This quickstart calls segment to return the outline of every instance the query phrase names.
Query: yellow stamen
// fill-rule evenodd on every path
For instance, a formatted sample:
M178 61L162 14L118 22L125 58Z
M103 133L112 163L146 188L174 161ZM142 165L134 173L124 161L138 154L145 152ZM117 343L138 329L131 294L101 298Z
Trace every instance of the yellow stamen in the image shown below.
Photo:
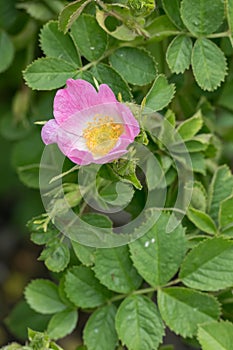
M87 128L83 130L83 136L86 140L86 144L88 148L92 153L93 155L98 156L103 156L109 153L113 149L122 133L124 132L124 128L122 124L114 122L114 119L108 116L100 117L97 116L93 118L93 121L87 124Z

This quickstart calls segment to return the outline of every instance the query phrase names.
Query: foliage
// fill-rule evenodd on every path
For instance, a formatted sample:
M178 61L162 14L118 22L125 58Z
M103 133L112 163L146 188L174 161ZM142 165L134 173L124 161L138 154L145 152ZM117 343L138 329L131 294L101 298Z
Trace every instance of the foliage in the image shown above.
M30 281L25 289L25 302L11 312L6 321L8 327L20 340L25 341L25 329L29 328L27 345L13 343L2 348L31 350L62 349L53 341L63 338L81 326L79 319L84 312L90 314L82 332L82 345L76 349L101 350L127 349L132 350L171 349L162 345L166 326L188 342L195 341L203 350L232 349L233 309L232 305L233 269L233 176L231 172L233 141L233 105L232 101L233 75L233 0L162 0L155 2L148 0L95 1L87 0L68 1L56 0L13 1L1 1L0 28L0 72L14 92L11 109L7 111L6 101L1 102L2 111L0 132L4 138L13 143L11 163L24 185L41 191L41 169L46 170L50 183L46 198L53 196L45 212L27 222L32 242L42 247L40 257L51 274L51 278L41 278ZM61 174L57 172L60 159L56 149L51 147L47 162L41 158L44 148L40 136L40 124L52 117L52 105L54 90L64 86L68 78L88 80L97 90L100 84L108 84L120 102L126 103L140 123L141 131L136 140L140 148L130 148L128 158L120 159L96 169L94 185L87 179L84 167L77 167L66 159ZM130 231L137 239L114 245L84 244L87 236L95 242L101 242L102 232L106 241L111 239L118 225L117 218L106 214L115 205L121 207L121 212L132 221L143 213L142 220ZM71 236L64 235L59 226L59 215L65 215L71 212L80 217ZM97 203L103 210L92 210L89 194L98 193ZM153 197L159 203L154 211L147 207L147 199ZM16 64L24 76L16 81L15 68ZM81 185L77 180L77 175L84 179ZM75 233L80 234L81 239L75 239ZM5 85L1 84L1 91L5 91Z

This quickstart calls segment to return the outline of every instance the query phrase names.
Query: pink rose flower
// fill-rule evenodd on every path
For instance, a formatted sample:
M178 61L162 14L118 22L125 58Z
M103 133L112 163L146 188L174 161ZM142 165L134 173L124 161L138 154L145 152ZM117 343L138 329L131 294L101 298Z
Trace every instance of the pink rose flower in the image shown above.
M128 145L133 142L140 130L139 125L129 108L125 105L117 101L111 89L105 84L100 85L98 93L91 84L86 81L79 79L78 80L68 79L66 88L57 91L54 101L54 119L49 120L42 128L42 139L45 144L57 143L60 150L70 159L75 163L81 165L86 165L92 163L97 163L102 164L110 162L120 157L127 152Z

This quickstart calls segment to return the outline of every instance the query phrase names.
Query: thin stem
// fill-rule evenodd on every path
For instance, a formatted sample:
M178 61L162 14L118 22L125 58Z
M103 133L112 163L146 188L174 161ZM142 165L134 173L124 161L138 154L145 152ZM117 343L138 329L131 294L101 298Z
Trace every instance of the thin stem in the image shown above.
M207 238L210 236L206 234L193 234L191 235L190 233L188 236L187 234L187 239L190 240L196 238ZM212 234L211 236L213 236Z
M179 279L176 279L166 284L164 287L168 287L179 283L182 281L178 278Z
M229 39L231 43L231 44L233 48L233 38L231 34L229 34Z
M179 34L187 35L187 36L198 39L199 38L203 38L201 37L212 39L217 38L226 37L230 36L230 32L228 31L217 33L206 35L201 36L195 35L191 34L193 33L182 31L184 32L179 32Z
M97 4L109 15L113 16L119 20L122 21L122 17L120 15L113 11L108 9L108 7L100 0L96 0Z
M126 297L128 296L125 294L119 294L121 295L117 295L108 300L108 303L111 304L113 302L121 300L125 298Z
M82 215L88 205L85 201L84 201L80 208L79 215Z
M157 291L157 290L161 288L162 287L151 287L147 288L141 289L134 291L130 294L129 295L139 295L153 293ZM127 297L128 295L126 294L119 294L121 295L117 295L108 300L108 303L110 303L121 300ZM176 279L172 281L163 286L163 288L167 287L180 283L181 281L180 279Z
M145 294L149 293L154 292L158 289L154 287L148 287L150 288L141 289L137 290L132 293L132 295L138 295Z
M224 32L223 32L207 35L206 38L217 38L226 37L230 36L230 32L228 31Z
M228 298L223 300L220 302L223 304L232 304L233 302L233 298Z
M78 72L86 71L87 70L92 67L96 65L104 59L106 58L113 53L118 46L116 47L115 47L105 52L106 53L97 60L91 62L82 67L79 68Z
M79 169L79 165L75 165L75 166L68 170L69 171L63 172L63 173L56 176L51 179L49 183L50 184L59 179Z
M151 287L150 288L140 289L135 291L130 294L131 295L138 295L145 294L149 293L154 292L158 289L157 288ZM119 294L121 295L117 295L111 298L108 302L112 303L113 302L124 299L124 298L128 296L127 294Z

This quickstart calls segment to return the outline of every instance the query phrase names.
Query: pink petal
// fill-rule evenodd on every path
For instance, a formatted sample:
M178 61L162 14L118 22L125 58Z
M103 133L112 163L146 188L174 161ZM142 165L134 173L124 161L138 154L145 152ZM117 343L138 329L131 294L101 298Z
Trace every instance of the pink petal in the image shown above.
M101 164L103 164L111 162L119 158L123 155L127 153L129 151L125 150L122 150L115 152L107 154L107 155L102 157L98 159L95 159L94 163Z
M92 155L89 151L81 151L77 149L73 149L69 151L69 154L67 154L67 157L75 163L79 165L87 165L91 163L95 163L95 162Z
M57 143L59 148L65 155L69 157L69 155L72 150L77 149L81 151L88 151L85 141L82 136L74 134L71 134L69 131L65 130L60 126L58 130L57 137Z
M58 126L57 122L53 119L51 119L44 125L41 131L41 135L43 142L47 145L52 143L56 143L57 141L57 134L59 126Z
M118 103L118 110L122 117L125 128L125 130L127 137L133 141L135 137L139 134L140 130L140 127L138 122L133 115L130 109L125 105Z
M116 98L113 92L109 87L109 86L105 84L101 84L99 88L98 95L99 100L103 103L108 103L117 102Z
M54 101L54 114L56 121L60 124L79 111L90 107L99 103L98 95L95 89L91 84L86 81L79 79L78 80L68 79L67 82L67 87L64 89L60 89L56 94Z
M90 152L80 151L76 149L77 150L72 150L67 156L75 163L81 165L87 165L93 163L99 164L103 164L108 163L116 159L117 159L126 153L127 153L127 150L122 150L109 154L108 154L97 159L94 159L91 153Z

